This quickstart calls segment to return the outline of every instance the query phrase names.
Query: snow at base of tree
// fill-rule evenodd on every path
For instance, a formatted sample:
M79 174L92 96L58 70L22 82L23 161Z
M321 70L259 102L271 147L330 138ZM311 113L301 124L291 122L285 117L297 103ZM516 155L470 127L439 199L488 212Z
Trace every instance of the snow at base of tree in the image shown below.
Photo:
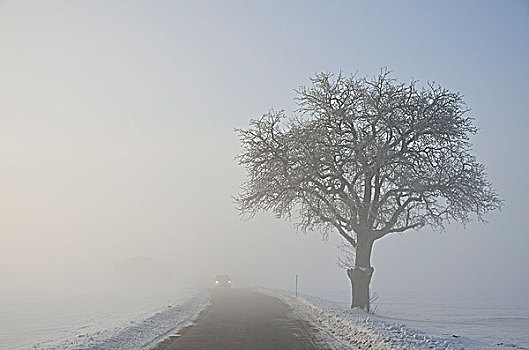
M332 349L397 349L404 350L423 349L454 350L465 349L469 350L502 349L528 349L528 348L509 343L500 342L488 345L479 339L473 339L455 334L432 335L397 322L389 317L369 314L360 309L351 309L334 302L306 295L295 297L292 293L259 287L255 287L255 291L276 297L288 304L297 316L308 321L318 332L317 336L327 342Z

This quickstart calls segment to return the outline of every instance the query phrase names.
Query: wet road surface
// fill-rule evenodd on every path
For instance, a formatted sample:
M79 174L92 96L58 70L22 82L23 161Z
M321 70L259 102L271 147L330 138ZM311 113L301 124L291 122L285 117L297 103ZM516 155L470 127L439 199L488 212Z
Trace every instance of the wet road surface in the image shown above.
M194 325L182 331L181 336L171 338L158 346L155 350L198 349L324 349L328 348L314 337L314 331L307 322L296 318L292 313L287 305L278 299L244 289L228 288L219 288L211 291L212 299L212 304L199 316Z

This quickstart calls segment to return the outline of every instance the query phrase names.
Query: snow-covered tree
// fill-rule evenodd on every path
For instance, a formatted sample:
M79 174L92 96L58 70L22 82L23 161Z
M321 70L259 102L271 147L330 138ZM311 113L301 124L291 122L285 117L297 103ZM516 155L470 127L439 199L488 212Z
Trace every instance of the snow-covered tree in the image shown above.
M439 228L451 221L466 223L474 216L484 223L484 213L501 208L502 203L486 176L483 165L477 162L471 151L469 136L476 133L462 96L432 83L420 88L415 80L405 84L396 82L384 68L379 75L371 79L321 73L311 79L311 85L297 90L297 111L288 119L284 111L272 110L255 120L251 120L248 129L237 129L243 147L237 161L246 169L247 177L236 200L239 210L250 217L261 211L272 211L279 218L291 218L293 213L300 228L304 230L319 230L326 238L332 232L337 232L354 252L354 265L346 271L352 283L352 307L361 307L369 312L369 287L373 271L370 261L373 244L376 240L391 234L428 226Z

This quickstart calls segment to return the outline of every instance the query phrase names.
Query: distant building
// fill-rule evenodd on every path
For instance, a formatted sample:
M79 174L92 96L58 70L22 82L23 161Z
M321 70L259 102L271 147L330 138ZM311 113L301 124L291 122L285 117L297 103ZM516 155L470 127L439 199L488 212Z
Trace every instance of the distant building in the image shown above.
M118 261L114 263L114 274L116 283L119 287L141 289L158 288L171 285L174 280L174 275L170 264L165 262L148 257L141 256L134 257Z

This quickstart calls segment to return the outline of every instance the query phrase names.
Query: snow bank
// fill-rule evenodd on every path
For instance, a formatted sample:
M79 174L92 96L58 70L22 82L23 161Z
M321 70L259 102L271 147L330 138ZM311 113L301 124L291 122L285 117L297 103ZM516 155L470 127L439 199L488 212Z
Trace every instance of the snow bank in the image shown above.
M206 308L210 301L209 294L204 290L197 290L192 294L184 297L176 298L175 303L165 305L139 313L134 318L123 314L117 315L110 320L94 320L94 324L85 325L75 329L76 335L60 342L51 340L39 342L33 346L33 350L72 349L91 349L96 350L111 349L144 350L151 349L168 337L177 334L179 330L191 324L198 316L200 312Z
M375 350L384 349L415 349L452 350L465 348L460 338L456 336L439 337L426 334L418 330L408 328L404 324L394 323L385 318L367 314L362 310L345 308L329 301L304 295L297 298L291 293L257 287L254 289L258 292L277 297L289 305L295 314L311 323L319 332L321 337L334 349L371 349Z

